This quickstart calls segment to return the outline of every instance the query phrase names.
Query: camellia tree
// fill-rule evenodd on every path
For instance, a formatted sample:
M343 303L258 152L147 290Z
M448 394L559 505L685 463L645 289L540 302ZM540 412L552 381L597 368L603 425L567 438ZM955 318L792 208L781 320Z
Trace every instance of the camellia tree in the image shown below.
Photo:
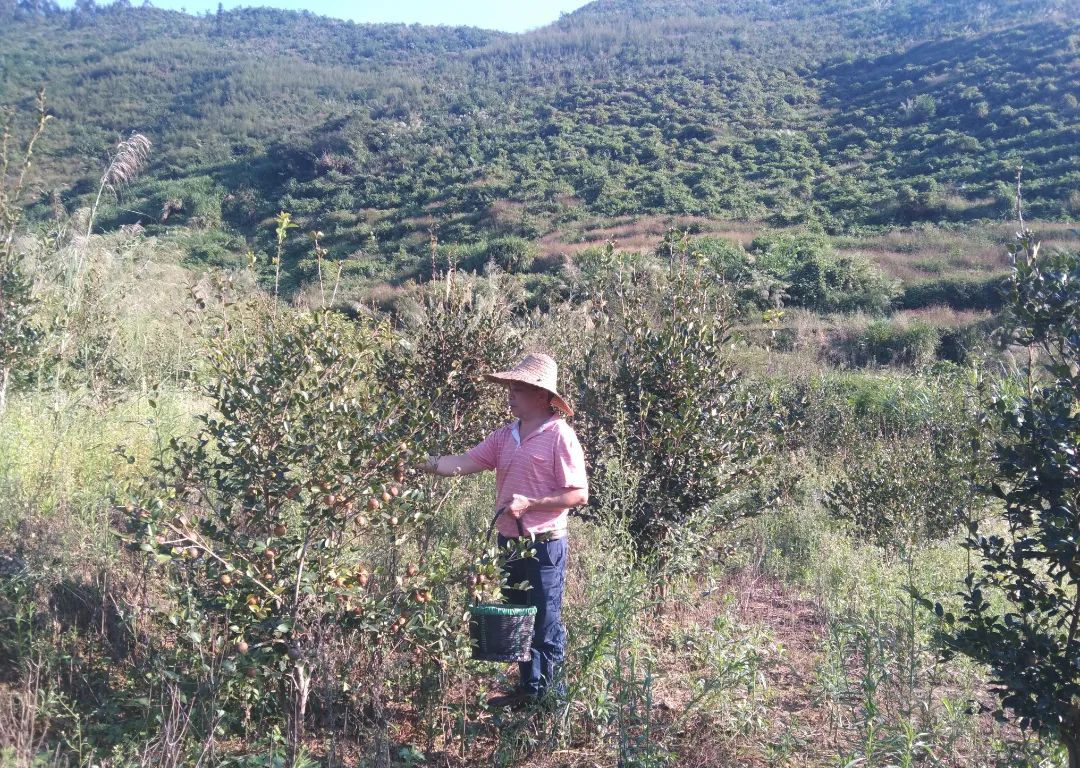
M698 520L693 527L703 537L750 510L723 504L734 492L749 488L767 460L768 436L754 403L744 396L739 372L728 354L731 302L727 293L714 282L672 234L669 267L660 274L637 269L614 277L610 287L597 293L592 342L577 381L580 431L590 462L591 493L597 506L614 510L643 551L655 551L677 532L686 550L687 522ZM616 464L597 460L618 445L624 445L623 456Z
M1011 341L1029 349L1026 387L1019 393L1000 392L993 405L1002 421L1002 435L995 452L996 476L994 491L1004 504L1002 525L972 526L966 546L979 556L980 568L967 576L963 610L956 617L937 604L931 606L942 620L942 636L948 654L963 653L987 665L1004 710L1011 710L1022 727L1059 737L1068 749L1070 768L1080 768L1080 406L1080 254L1041 254L1034 236L1022 228L1012 252L1014 263L1007 306Z
M511 306L497 290L481 291L481 281L452 269L431 282L415 289L418 313L405 319L403 332L393 350L384 356L383 378L417 409L416 417L430 422L426 448L441 454L460 453L473 446L503 422L506 416L506 399L503 391L482 379L480 374L507 368L516 361L522 349L522 341L512 321Z
M430 429L425 410L416 407L409 395L385 386L377 374L388 342L382 328L353 323L332 312L304 313L258 303L233 309L210 346L209 369L204 390L209 406L191 437L175 438L155 461L153 471L129 490L123 503L122 535L153 571L154 615L169 642L153 654L160 678L173 681L187 701L213 703L223 714L194 718L209 732L226 732L264 718L284 721L291 765L299 752L312 701L325 718L346 690L359 690L370 717L383 721L381 687L394 658L438 667L468 650L460 621L450 619L451 590L480 600L501 581L493 551L470 559L436 551L421 552L415 544L431 512L425 493L412 479L413 441ZM387 761L388 743L374 749Z

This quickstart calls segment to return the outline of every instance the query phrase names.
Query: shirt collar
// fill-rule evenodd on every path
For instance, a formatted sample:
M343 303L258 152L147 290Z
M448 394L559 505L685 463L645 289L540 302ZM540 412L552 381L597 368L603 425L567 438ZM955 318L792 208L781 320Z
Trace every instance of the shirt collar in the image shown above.
M550 418L545 421L530 437L552 428L557 425L561 417L557 414L553 414ZM519 419L514 421L511 431L517 445L521 446L521 440L520 427L521 421Z

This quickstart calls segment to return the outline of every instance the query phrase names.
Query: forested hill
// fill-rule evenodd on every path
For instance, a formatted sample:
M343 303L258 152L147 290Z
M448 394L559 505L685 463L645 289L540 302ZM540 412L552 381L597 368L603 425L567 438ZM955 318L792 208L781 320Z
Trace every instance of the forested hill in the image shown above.
M689 19L707 23L714 30L744 35L743 45L769 41L781 44L782 58L790 61L822 59L879 53L924 41L982 32L1055 17L1066 18L1076 5L1065 1L1013 0L990 2L983 0L956 0L934 3L917 0L821 0L817 3L764 0L597 0L562 19L552 27L565 29L606 23L663 25ZM782 44L797 41L797 47Z
M469 242L499 234L533 238L582 218L658 213L758 220L779 225L813 223L834 231L928 221L960 221L1005 215L1015 168L1024 163L1030 213L1049 218L1080 214L1080 1L941 2L933 0L719 0L598 0L540 30L517 36L466 28L351 24L302 13L249 9L197 17L119 3L102 8L84 0L72 11L60 11L41 0L0 0L0 103L15 103L26 120L35 90L44 84L55 120L43 146L45 182L33 214L42 218L88 205L110 147L135 129L154 141L149 169L97 221L102 228L138 221L148 227L192 226L215 235L205 257L267 245L273 215L286 209L305 227L322 229L330 255L368 265L417 251L433 229L443 241Z

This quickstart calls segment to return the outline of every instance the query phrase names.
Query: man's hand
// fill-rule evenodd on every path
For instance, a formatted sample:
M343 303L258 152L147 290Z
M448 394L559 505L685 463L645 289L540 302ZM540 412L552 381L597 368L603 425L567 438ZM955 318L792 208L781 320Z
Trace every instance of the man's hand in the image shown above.
M585 489L565 488L554 495L534 498L529 497L519 494L514 494L506 509L513 518L520 519L526 511L538 511L559 510L582 505L588 503L588 494Z
M430 456L423 462L413 465L417 471L444 477L454 477L472 474L482 471L487 468L465 455L449 455L440 457Z
M510 515L516 519L521 519L525 512L529 510L534 500L521 494L514 494L510 503L506 508Z
M419 472L429 474L436 474L440 457L429 455L424 461L414 464L414 469Z

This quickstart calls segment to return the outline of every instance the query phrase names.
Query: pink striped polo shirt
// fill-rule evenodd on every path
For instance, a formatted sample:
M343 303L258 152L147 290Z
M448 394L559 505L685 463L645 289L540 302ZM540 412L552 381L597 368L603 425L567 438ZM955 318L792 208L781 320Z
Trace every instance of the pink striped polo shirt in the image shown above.
M486 468L496 470L496 509L507 506L515 493L534 498L554 495L566 489L588 489L584 453L573 429L562 417L551 418L521 442L518 420L491 433L481 443L467 451L467 456ZM520 518L527 532L533 534L564 529L567 525L568 509L528 511ZM500 516L497 527L500 533L509 537L518 537L517 524L508 513Z

